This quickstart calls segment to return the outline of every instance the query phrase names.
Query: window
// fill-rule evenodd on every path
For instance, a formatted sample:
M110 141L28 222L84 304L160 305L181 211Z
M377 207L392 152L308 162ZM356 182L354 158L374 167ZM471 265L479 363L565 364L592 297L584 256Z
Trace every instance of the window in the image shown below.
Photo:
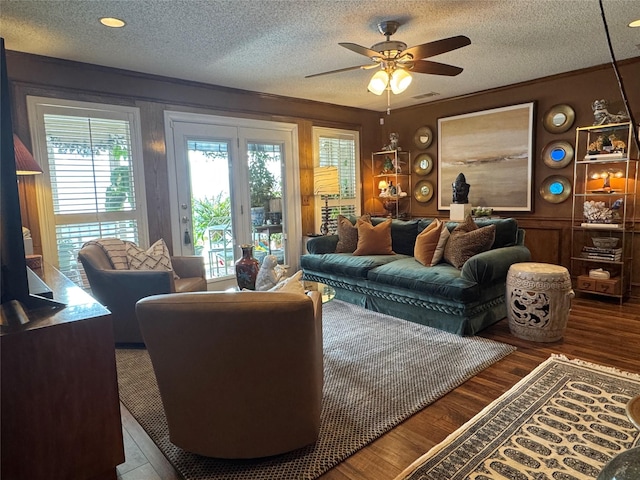
M49 262L57 265L61 272L78 284L83 285L76 254L86 241L100 237L114 237L139 243L147 244L146 222L140 142L138 132L138 110L132 108L29 97L28 102L35 156L45 171L44 178L38 178L38 199L44 256Z
M315 166L333 166L338 167L341 194L329 197L329 233L335 233L337 228L337 214L357 216L360 214L359 135L356 131L317 127L313 127L314 151ZM319 230L325 210L325 203L316 201L316 210L315 215L317 232Z

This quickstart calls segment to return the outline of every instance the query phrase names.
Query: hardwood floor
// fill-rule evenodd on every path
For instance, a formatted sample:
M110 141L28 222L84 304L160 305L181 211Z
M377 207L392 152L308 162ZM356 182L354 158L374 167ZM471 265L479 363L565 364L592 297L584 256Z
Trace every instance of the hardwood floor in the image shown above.
M599 297L574 299L566 334L562 341L546 344L520 340L510 334L506 318L483 332L480 336L517 346L518 350L485 370L410 418L320 477L323 480L361 480L392 479L412 462L471 418L484 407L503 393L553 353L561 353L570 358L576 358L633 372L640 373L640 299L631 299L621 306L615 301L607 301ZM127 462L118 467L119 477L123 480L180 480L179 476L123 405L121 404Z

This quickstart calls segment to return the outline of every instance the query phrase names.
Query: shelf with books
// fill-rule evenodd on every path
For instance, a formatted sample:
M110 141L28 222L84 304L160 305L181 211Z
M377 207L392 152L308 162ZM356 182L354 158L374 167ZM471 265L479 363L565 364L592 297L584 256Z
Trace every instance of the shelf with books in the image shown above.
M576 160L574 164L574 173L571 242L571 273L576 282L576 291L617 297L622 303L631 290L631 270L633 262L633 237L636 229L635 218L639 161L639 155L633 139L634 127L629 121L614 124L576 128ZM615 288L586 288L577 280L585 277L595 266L618 280Z

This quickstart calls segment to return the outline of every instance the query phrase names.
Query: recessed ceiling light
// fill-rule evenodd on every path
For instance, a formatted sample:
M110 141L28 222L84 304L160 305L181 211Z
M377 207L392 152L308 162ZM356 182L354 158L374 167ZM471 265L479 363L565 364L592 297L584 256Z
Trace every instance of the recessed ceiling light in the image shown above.
M630 22L628 26L631 27L640 27L640 19Z
M116 28L120 28L125 26L127 24L122 20L117 18L111 17L102 17L99 21L104 25L108 27Z

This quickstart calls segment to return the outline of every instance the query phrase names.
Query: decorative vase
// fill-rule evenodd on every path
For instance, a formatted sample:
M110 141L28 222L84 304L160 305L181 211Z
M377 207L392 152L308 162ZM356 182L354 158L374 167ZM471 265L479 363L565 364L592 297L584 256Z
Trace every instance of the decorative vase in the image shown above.
M245 244L239 246L242 250L242 256L235 264L235 268L238 286L240 290L246 289L255 290L255 285L260 266L258 260L253 257L253 245Z

